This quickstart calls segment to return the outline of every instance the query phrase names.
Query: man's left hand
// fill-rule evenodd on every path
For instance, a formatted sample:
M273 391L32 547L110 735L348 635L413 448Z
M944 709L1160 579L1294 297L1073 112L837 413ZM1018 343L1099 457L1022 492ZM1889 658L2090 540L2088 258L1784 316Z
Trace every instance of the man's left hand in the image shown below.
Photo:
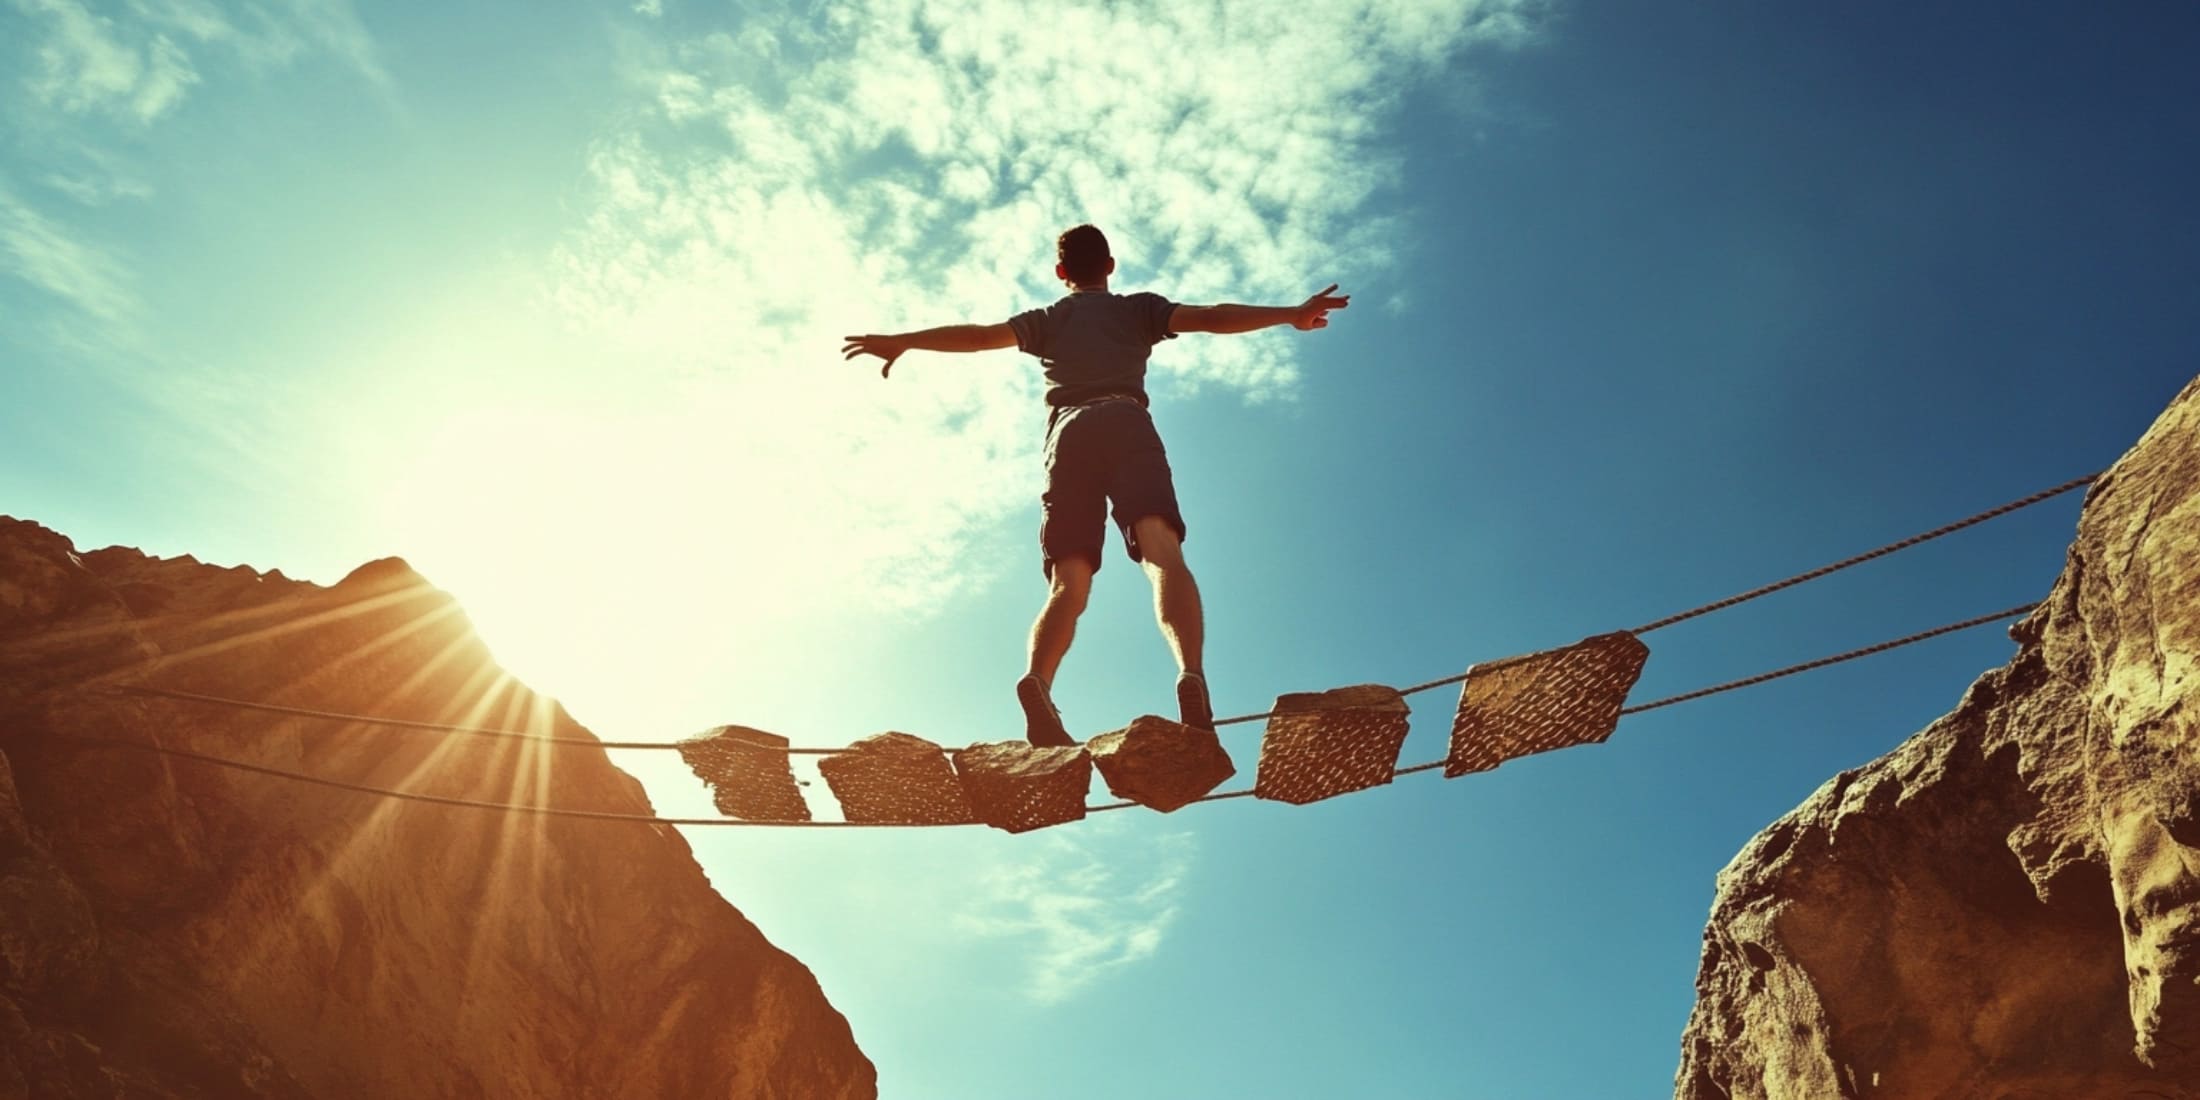
M1297 307L1291 323L1301 331L1309 331L1326 327L1328 323L1328 311L1346 308L1349 304L1349 296L1334 294L1338 287L1336 283L1311 296Z

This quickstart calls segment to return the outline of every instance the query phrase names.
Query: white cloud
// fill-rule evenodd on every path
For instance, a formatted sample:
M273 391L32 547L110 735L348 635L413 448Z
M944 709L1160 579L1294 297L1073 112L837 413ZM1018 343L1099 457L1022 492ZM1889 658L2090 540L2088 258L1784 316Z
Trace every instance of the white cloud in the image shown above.
M1512 47L1532 38L1539 4L1501 0L1423 0L1399 5L1323 0L1282 8L1258 1L1063 3L1047 0L870 0L855 4L791 7L719 33L662 44L634 79L648 117L600 144L593 161L593 212L558 254L557 305L587 333L709 401L719 431L759 465L800 471L834 486L827 501L758 500L816 514L825 547L834 531L869 531L861 558L821 547L809 591L892 601L921 611L987 571L961 556L971 533L1031 503L1039 441L1036 370L1012 352L957 360L914 353L882 384L873 369L838 361L840 335L1002 318L1054 297L1051 240L1062 227L1090 219L1108 230L1122 265L1119 288L1153 287L1184 301L1286 302L1382 268L1400 228L1371 209L1399 170L1387 124L1404 91L1474 46ZM1274 333L1248 338L1193 337L1158 349L1153 382L1163 398L1206 387L1262 400L1290 398L1298 372L1296 337Z
M1178 912L1184 883L1197 849L1191 833L1138 837L1098 821L1074 830L1053 831L1031 838L1034 850L1028 857L991 866L967 908L954 917L956 927L967 934L1022 944L1029 948L1025 992L1039 1004L1059 1003L1105 975L1153 956Z

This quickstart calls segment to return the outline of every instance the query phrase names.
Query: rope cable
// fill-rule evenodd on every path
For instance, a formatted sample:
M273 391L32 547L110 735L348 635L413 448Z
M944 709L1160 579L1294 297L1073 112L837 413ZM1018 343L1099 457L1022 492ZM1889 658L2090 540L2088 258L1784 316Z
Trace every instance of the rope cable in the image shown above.
M1467 671L1398 690L1401 697L1464 682L1476 671L1491 671L1532 659L1536 654L1525 654L1474 664ZM1216 727L1265 719L1276 716L1274 710L1215 720Z
M52 734L55 739L100 747L152 753L331 788L410 801L469 808L489 809L548 816L682 826L929 827L912 824L829 821L784 822L747 820L721 817L705 818L673 818L608 811L595 811L471 799L384 788L309 775L181 749L74 734Z
M1819 659L1778 670L1622 709L1621 715L1638 713L1762 683L1893 649L1927 639L2029 613L2040 605L2033 603L2012 608L1829 657Z
M679 748L678 742L634 741L605 741L599 739L538 734L506 728L430 722L296 707L134 684L119 684L109 686L110 693L144 695L325 720L426 731L455 733L477 737L531 741L557 745L588 746L609 749L665 750ZM843 751L836 748L788 747L786 753L825 755Z
M1630 631L1637 636L1780 591L1944 536L2052 498L2097 481L2106 471L2098 471L1997 507L1817 569L1658 620ZM1528 658L1522 655L1472 667L1467 671L1401 689L1400 695L1408 695L1465 682L1477 667L1487 670ZM1273 710L1218 719L1217 726L1257 721L1275 716Z
M1900 551L2049 499L2098 480L2107 471L2099 471L1972 516L1847 559L1637 627L1632 632L1638 636L1825 576L1852 566Z

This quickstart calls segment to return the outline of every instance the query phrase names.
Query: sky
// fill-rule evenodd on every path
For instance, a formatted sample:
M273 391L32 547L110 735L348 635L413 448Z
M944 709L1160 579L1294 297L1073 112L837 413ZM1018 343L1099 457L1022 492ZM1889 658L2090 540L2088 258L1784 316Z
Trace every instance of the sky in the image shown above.
M1053 234L1083 220L1107 229L1121 264L1114 286L1195 302L1291 303L1335 281L1354 302L1322 332L1186 337L1157 349L1149 378L1204 598L1217 711L1264 711L1277 694L1372 681L1402 686L1661 617L1919 532L2108 466L2193 375L2200 336L2200 14L2178 5L1595 5L1517 0L1058 3L908 0L353 5L345 0L0 0L0 509L72 537L333 583L362 562L397 554L460 600L502 662L608 739L671 739L732 721L825 747L896 729L954 746L1021 734L1012 688L1043 589L1035 541L1043 413L1036 362L1013 351L905 357L890 381L837 355L841 335L1003 318L1054 298ZM1251 801L1109 814L1042 832L687 829L713 884L813 972L878 1068L884 1097L1619 1097L1669 1094L1716 874L1747 840L1841 770L1866 764L1942 714L2014 645L1989 628L1624 721L1611 740L1452 781L1427 774L1305 808ZM1651 635L1639 703L2042 598L2078 516L2075 494L1831 578ZM1173 675L1139 570L1111 551L1055 695L1080 736L1169 710ZM709 813L703 789L665 754L618 753L667 815ZM1441 757L1456 691L1417 694L1405 764ZM1244 783L1257 756L1257 724L1225 730Z

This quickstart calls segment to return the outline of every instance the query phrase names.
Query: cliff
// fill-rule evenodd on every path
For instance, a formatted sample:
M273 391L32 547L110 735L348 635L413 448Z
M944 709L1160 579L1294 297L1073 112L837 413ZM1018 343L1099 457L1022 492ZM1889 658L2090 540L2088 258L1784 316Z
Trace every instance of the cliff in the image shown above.
M87 737L179 749L346 781L458 797L648 815L645 793L595 745L562 747L336 723L109 691L130 682L313 709L497 726L592 739L563 709L502 673L455 604L396 559L369 564L332 588L114 548L79 555L61 534L0 516L0 1097L875 1097L875 1072L811 975L713 892L680 834L663 826L546 817L388 800L75 740Z
M2200 382L2194 383L2089 493L2065 568L2040 608L2010 631L2022 648L2011 662L1977 680L1952 712L1877 761L1836 777L1754 839L1720 875L1675 1089L1679 1098L1976 1097L2015 1100L2200 1098L2200 585Z

